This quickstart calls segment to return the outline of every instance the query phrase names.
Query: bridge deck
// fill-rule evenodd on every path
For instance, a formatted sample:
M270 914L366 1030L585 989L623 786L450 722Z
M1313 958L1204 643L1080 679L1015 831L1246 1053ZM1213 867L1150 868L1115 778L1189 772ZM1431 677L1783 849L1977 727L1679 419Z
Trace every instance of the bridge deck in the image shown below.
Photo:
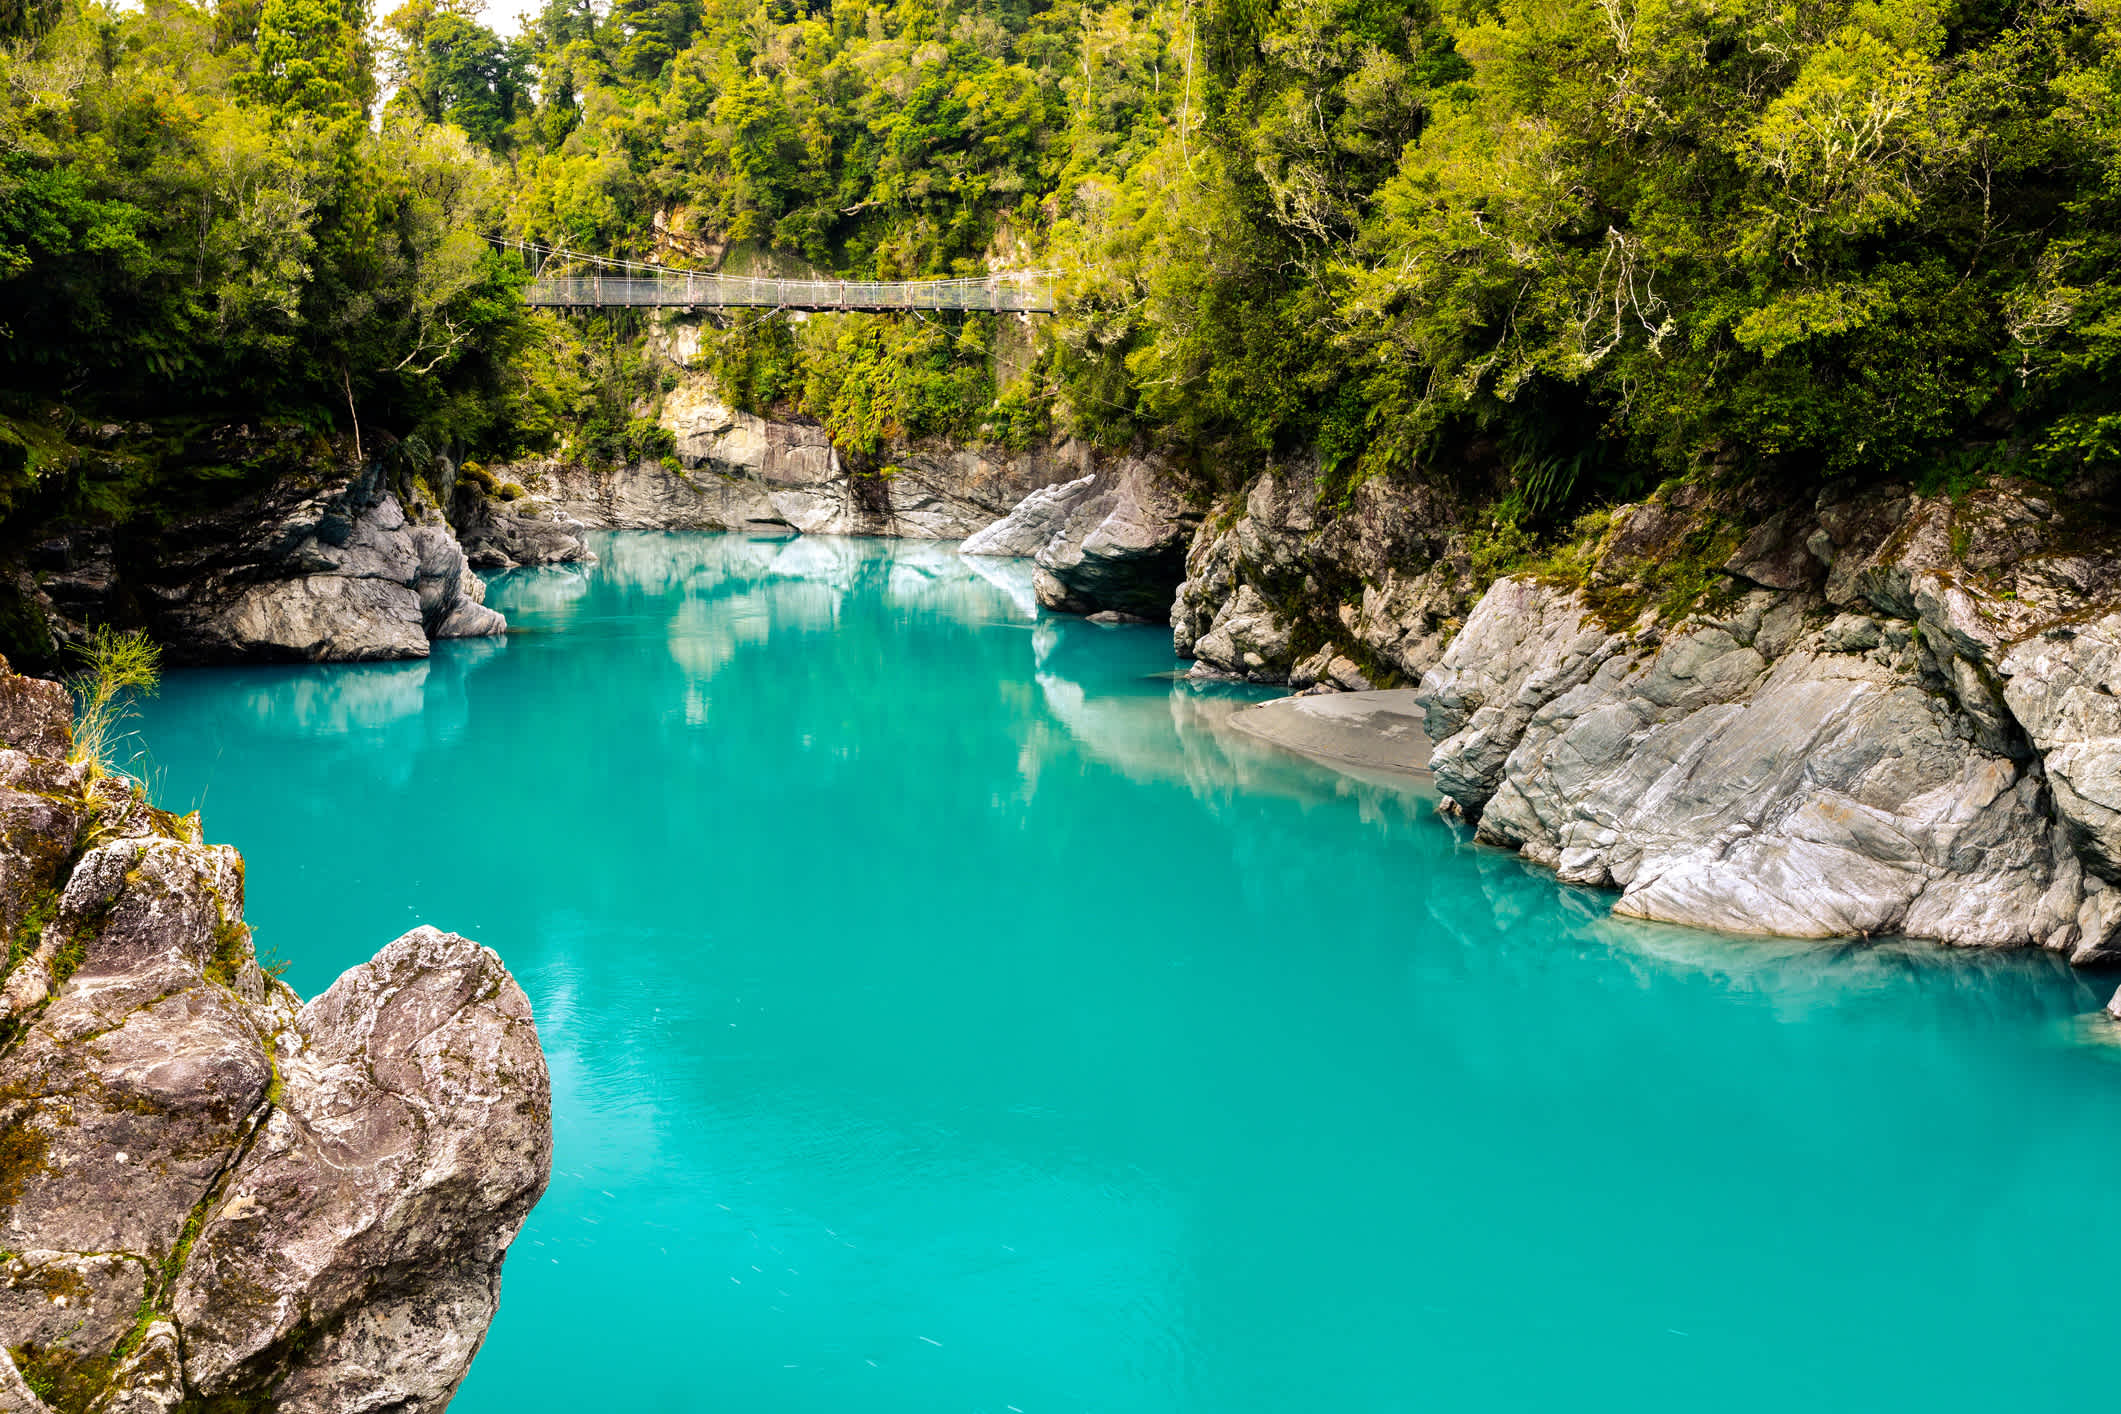
M587 274L539 277L530 287L526 299L531 306L570 308L610 307L761 308L813 311L868 310L966 310L1052 314L1056 306L1051 292L1041 285L1007 277L896 282L871 282L761 278L680 272L640 275Z

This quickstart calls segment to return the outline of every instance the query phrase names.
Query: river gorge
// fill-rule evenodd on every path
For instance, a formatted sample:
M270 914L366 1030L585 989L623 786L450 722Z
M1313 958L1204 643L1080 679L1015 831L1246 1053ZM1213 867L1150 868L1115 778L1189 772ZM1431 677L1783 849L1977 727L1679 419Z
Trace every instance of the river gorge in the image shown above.
M1038 609L1028 564L967 559L937 541L591 533L595 562L489 573L483 593L508 635L438 641L421 661L172 672L137 724L152 795L244 853L256 945L306 997L397 933L428 923L495 948L528 994L552 1075L553 1181L514 1243L500 1315L452 1408L470 1414L537 1408L1260 1414L1297 1409L1962 1410L2063 1407L2105 1392L2106 1279L2121 1251L2095 1200L2121 1158L2121 1048L2098 1013L2112 982L2052 952L1733 938L1611 916L1611 897L1474 840L1422 775L1347 774L1231 732L1229 716L1276 690L1186 677L1163 628L1088 622Z

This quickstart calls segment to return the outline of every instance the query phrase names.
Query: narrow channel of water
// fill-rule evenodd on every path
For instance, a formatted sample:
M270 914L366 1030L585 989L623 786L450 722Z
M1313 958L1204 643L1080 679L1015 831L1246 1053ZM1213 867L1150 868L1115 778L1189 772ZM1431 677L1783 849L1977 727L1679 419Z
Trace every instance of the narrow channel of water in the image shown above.
M141 715L159 795L247 854L251 920L306 996L415 922L456 929L498 948L530 992L556 1081L557 1174L508 1263L501 1313L456 1412L598 1409L858 1414L1290 1414L1294 1411L2057 1411L2110 1396L2121 1066L2080 1020L2101 997L2049 958L1738 941L1604 919L1604 901L1468 842L1419 796L1351 782L1216 730L1233 698L1172 683L1168 633L1036 617L1021 581L921 543L633 535L602 538L599 567L509 573L490 596L520 630L503 641L443 644L427 664L182 672Z

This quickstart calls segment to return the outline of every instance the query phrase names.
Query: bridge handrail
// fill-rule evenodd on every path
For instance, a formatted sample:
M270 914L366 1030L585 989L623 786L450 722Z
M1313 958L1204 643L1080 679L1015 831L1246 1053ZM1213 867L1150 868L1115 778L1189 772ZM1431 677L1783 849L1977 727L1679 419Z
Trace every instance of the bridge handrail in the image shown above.
M986 276L937 278L908 281L868 281L741 276L660 266L493 238L497 244L593 266L594 274L538 275L526 295L527 304L544 307L739 307L832 310L838 309L977 310L1034 313L1054 312L1055 302L1046 283L1057 271L1001 272Z

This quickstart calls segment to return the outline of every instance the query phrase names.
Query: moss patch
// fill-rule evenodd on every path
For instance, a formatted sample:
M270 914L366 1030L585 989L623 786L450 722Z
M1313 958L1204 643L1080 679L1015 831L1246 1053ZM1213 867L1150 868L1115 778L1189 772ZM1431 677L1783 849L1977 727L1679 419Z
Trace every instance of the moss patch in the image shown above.
M11 1210L20 1200L30 1180L48 1170L49 1137L41 1128L19 1119L0 1132L0 1212Z
M205 968L205 974L208 979L224 986L234 986L252 955L250 929L242 920L223 917L213 931L214 950Z
M44 931L56 915L61 896L60 889L47 887L33 897L21 920L9 935L4 964L0 964L0 980L4 980L20 962L34 952Z
M88 1354L57 1345L41 1348L19 1346L10 1351L24 1380L38 1397L62 1414L84 1414L108 1384L117 1362L110 1353Z

